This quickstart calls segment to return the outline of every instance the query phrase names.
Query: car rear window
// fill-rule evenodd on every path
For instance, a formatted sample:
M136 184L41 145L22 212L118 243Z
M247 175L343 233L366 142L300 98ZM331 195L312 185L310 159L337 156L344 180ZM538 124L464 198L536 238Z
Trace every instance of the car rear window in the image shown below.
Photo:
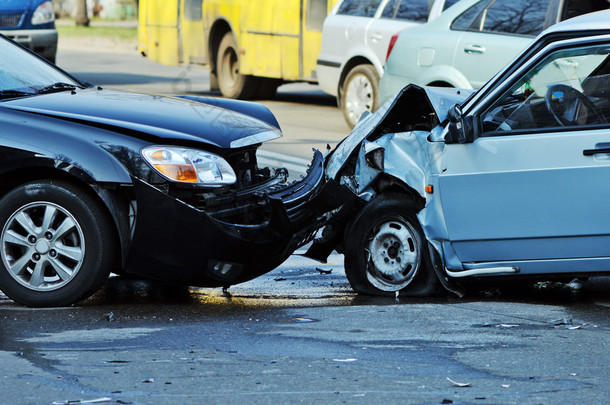
M338 9L337 14L340 15L345 15L367 17L374 17L375 14L382 0L345 0Z
M391 0L386 6L381 17L386 18L412 21L425 22L428 20L429 12L429 5L427 0Z

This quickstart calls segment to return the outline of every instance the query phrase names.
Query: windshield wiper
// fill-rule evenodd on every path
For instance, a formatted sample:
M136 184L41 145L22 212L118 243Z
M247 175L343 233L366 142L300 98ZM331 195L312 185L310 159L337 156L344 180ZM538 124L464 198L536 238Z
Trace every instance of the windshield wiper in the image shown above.
M34 94L34 93L27 92L16 90L0 90L0 99L11 98L27 96L30 96Z
M43 94L70 90L74 90L78 87L76 85L65 83L60 82L47 86L46 86L36 91L37 94Z

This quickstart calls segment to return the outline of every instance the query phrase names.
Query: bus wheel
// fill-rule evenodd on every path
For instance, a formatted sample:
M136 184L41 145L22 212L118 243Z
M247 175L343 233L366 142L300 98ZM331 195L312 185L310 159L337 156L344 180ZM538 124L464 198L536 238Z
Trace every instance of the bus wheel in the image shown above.
M257 78L247 75L240 74L240 64L235 37L229 32L224 35L221 41L218 49L217 60L217 68L218 84L224 97L238 99L250 99L254 97L257 90Z

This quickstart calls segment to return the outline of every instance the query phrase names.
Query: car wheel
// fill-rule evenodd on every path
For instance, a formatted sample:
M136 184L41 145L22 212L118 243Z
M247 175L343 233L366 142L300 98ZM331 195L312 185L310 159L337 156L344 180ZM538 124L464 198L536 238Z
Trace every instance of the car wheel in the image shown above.
M365 111L375 112L379 106L379 75L373 65L365 65L359 65L353 68L347 75L342 87L341 107L346 121L349 127L353 128Z
M224 97L238 99L249 99L253 98L257 90L258 85L257 78L249 75L244 75L240 73L240 65L236 42L231 32L225 34L220 43L218 51L216 68L217 68L218 85Z
M347 231L345 253L345 271L351 286L356 292L371 295L393 295L400 290L405 295L419 296L429 295L437 291L439 283L430 262L426 241L415 214L416 210L413 201L399 195L383 195L369 202L358 215Z
M113 234L108 217L95 200L71 184L58 181L38 181L21 186L11 191L0 200L0 222L3 226L0 235L0 289L15 302L32 307L44 307L69 305L88 297L100 287L108 276L115 257Z

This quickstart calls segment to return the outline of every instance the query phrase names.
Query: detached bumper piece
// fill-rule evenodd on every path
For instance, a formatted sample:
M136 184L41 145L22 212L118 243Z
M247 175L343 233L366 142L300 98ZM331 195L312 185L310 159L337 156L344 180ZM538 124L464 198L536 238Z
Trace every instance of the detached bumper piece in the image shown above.
M250 280L277 267L297 248L312 239L318 227L314 199L321 191L323 184L323 156L317 151L304 179L288 185L280 184L284 175L281 171L266 183L229 195L217 197L201 194L195 200L197 206L183 202L144 182L134 178L134 188L138 209L135 230L127 259L126 270L131 273L181 284L211 287L226 286Z

